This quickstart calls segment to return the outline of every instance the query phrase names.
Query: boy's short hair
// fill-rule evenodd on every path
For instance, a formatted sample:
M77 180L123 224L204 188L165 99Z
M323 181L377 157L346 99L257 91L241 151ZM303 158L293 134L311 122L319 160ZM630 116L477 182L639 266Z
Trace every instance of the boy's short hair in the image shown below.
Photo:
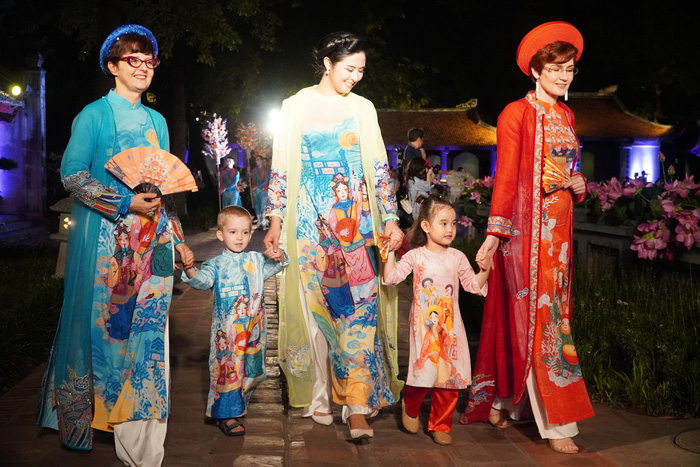
M250 222L252 229L252 217L249 211L241 206L236 205L232 205L224 208L220 211L217 217L217 229L220 231L227 218L232 217L242 217L247 218Z

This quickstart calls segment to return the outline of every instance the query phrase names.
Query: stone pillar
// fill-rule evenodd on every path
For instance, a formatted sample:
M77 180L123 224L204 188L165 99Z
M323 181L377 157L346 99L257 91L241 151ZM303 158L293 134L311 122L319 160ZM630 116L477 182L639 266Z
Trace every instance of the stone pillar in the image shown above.
M17 117L16 121L20 126L21 139L18 141L24 148L22 160L18 169L22 171L22 180L23 200L20 213L29 219L39 220L44 218L46 199L46 138L45 95L45 72L42 68L43 57L39 54L35 57L26 60L27 67L23 74L25 110Z

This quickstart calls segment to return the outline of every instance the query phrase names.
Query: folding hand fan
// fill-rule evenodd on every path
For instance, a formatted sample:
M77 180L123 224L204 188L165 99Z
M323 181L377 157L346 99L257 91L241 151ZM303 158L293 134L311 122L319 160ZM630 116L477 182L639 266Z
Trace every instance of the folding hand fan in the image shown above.
M545 192L546 193L550 193L556 190L563 188L563 186L570 178L570 176L565 169L549 157L545 157L543 165L542 186Z
M105 168L133 190L139 184L148 183L156 186L163 195L188 191L197 191L196 183L190 171L183 162L174 155L161 149L150 147L136 147L121 152L114 156L105 164Z

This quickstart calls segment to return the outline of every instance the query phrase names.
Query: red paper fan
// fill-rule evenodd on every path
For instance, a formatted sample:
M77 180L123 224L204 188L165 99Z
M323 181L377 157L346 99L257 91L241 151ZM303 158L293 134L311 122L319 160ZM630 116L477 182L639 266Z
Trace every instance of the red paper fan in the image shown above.
M563 167L556 163L549 157L545 157L543 166L542 185L545 193L550 193L556 190L563 188L563 186L570 178L570 176Z
M161 149L150 147L136 147L121 152L114 156L105 164L105 168L132 189L141 183L150 183L158 187L162 194L169 194L188 191L198 191L196 183L190 171L184 163L174 155Z

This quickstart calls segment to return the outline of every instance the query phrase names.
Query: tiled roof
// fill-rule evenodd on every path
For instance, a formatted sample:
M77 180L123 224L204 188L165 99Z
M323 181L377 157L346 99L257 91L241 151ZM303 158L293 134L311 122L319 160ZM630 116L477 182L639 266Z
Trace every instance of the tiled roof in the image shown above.
M576 133L579 138L660 138L667 135L673 130L672 126L655 123L630 113L619 100L615 94L609 93L570 93L570 99L565 103L574 111L576 124Z
M425 148L448 146L462 147L469 146L494 146L496 142L496 128L476 118L469 118L466 108L414 109L377 109L378 117L384 141L386 146L405 146L407 142L407 131L414 126L426 129L426 137L424 143ZM576 133L579 138L601 139L644 138L652 139L666 136L673 131L673 127L652 122L630 113L623 105L614 93L570 93L569 100L565 103L574 111L576 122Z
M426 130L426 136L424 142L424 147L453 146L459 147L470 146L492 146L496 144L496 137L495 128L485 123L472 121L467 115L467 110L463 108L446 108L444 109L427 109L415 110L393 109L377 109L378 119L385 145L390 146L405 146L407 142L407 131L413 127L419 127Z

